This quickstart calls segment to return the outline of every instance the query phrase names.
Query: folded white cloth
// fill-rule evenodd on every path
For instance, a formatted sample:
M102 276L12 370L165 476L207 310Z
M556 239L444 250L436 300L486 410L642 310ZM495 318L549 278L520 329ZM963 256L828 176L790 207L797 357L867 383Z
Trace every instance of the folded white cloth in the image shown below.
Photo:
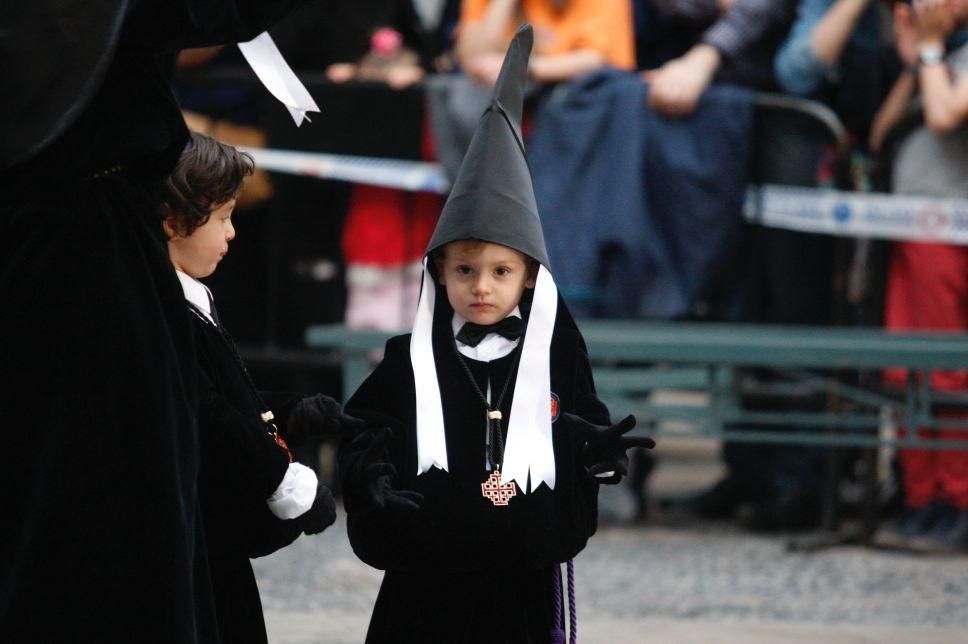
M307 111L319 112L319 108L305 87L292 70L278 49L268 32L264 32L248 43L239 43L238 47L255 73L272 95L284 104L298 127L304 120L308 120Z
M318 480L314 470L298 463L291 463L280 485L267 501L270 511L279 518L284 520L296 518L311 508L315 498L318 485Z

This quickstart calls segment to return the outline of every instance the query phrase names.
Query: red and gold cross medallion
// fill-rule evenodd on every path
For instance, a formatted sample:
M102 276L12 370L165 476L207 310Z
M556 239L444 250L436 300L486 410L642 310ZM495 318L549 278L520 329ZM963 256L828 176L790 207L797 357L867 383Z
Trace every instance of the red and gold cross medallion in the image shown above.
M488 499L496 506L507 506L510 499L516 495L516 488L513 481L507 484L501 485L501 475L499 469L491 472L487 480L481 483L482 496Z

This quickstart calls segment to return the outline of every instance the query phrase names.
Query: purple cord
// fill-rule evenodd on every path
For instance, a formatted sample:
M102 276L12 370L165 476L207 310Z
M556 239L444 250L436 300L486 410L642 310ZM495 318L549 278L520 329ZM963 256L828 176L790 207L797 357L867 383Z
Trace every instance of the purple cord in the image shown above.
M553 568L553 583L554 617L551 634L552 644L565 644L565 632L563 628L563 613L560 565L556 564ZM568 588L570 644L577 644L577 612L573 560L568 560L567 565L567 578Z
M567 575L569 603L569 616L570 644L577 644L577 612L575 586L574 571L574 561L570 559L567 563Z
M551 636L552 644L565 644L565 634L562 623L563 619L561 585L561 580L560 565L556 564L553 567L553 604L554 615Z

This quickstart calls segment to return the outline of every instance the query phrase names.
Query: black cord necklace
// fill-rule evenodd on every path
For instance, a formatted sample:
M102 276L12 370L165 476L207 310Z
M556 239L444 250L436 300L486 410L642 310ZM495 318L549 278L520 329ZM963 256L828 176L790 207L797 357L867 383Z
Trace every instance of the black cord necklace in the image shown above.
M238 351L237 346L225 327L219 323L215 323L195 304L186 300L189 309L205 323L213 325L217 331L220 338L231 354L259 408L263 410L260 414L260 418L265 425L267 432L281 448L285 451L291 463L295 460L291 450L286 442L279 433L278 427L274 423L274 414L267 406L253 380Z
M463 356L458 349L455 336L451 336L451 344L457 358L469 380L473 389L485 407L487 433L486 444L488 467L495 467L487 479L481 483L481 494L495 506L507 506L510 499L516 495L516 489L513 481L502 485L500 472L504 451L504 440L502 430L502 413L500 409L512 378L514 377L520 360L524 339L523 333L518 344L514 350L515 354L508 374L495 405L491 406L488 399L481 390Z

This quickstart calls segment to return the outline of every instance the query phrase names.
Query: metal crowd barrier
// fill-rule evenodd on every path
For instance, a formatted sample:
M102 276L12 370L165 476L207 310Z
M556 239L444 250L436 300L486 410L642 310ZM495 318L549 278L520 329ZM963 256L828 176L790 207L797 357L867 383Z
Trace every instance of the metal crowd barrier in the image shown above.
M615 417L634 412L639 420L638 431L654 435L683 436L746 442L804 444L830 446L968 449L968 440L940 440L914 432L899 431L907 427L968 431L968 421L937 416L938 409L964 409L968 417L968 396L934 391L929 385L931 370L958 370L968 365L968 337L961 334L929 333L891 333L877 329L590 320L579 323L588 346L598 392ZM342 359L344 396L352 394L371 370L391 333L349 329L340 325L310 327L305 335L308 347L335 351ZM792 410L776 412L743 409L742 398L752 391L790 400ZM891 367L908 369L907 386L893 390L880 385L880 371ZM774 373L765 392L749 384L747 375L758 368ZM825 401L821 411L795 410L796 402L810 396ZM701 394L686 401L659 395L668 390ZM786 426L790 431L759 431L764 427ZM777 377L789 386L777 385Z

